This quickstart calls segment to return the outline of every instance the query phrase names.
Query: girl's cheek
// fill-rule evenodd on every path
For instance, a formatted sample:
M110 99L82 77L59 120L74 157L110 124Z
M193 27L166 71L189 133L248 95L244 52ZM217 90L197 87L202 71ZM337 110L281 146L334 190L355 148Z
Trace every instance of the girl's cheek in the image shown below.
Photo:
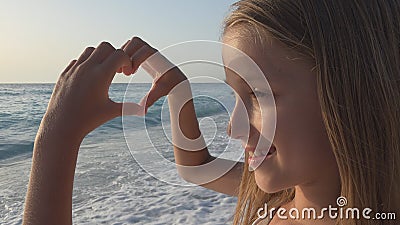
M259 106L255 107L253 111L254 113L254 120L258 125L257 127L261 134L267 139L275 143L274 136L276 135L274 135L279 124L278 123L278 117L279 107L276 101L276 100L266 97L267 98L261 100L259 104Z

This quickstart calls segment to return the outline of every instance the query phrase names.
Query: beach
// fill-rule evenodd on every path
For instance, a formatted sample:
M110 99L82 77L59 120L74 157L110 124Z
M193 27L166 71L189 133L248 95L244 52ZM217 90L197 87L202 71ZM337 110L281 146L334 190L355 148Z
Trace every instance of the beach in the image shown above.
M197 186L183 185L176 185L163 181L158 177L154 177L142 168L129 150L140 151L144 140L140 139L129 142L135 144L127 144L121 117L108 122L89 134L82 143L79 154L75 176L73 198L73 224L232 224L232 217L237 199ZM52 91L53 84L0 84L0 91L0 127L0 224L22 224L23 207L29 176L34 138ZM195 101L198 118L206 118L216 121L212 123L204 123L201 127L207 141L211 154L217 156L223 152L227 146L227 137L223 130L227 123L229 117L223 107L219 107L206 98ZM159 114L164 100L160 100L149 112L146 120L158 152L173 163L173 154L171 144L162 140L163 134ZM222 84L192 84L193 90L209 90L209 94L229 98L231 93L225 91ZM110 96L113 100L122 101L124 97L127 84L112 84L110 91ZM150 86L146 84L134 84L137 95L130 93L129 97L134 101L138 101ZM162 170L158 176L169 176L160 178L168 181L175 179L176 171L169 171L165 174ZM237 151L241 151L239 143L235 142L231 145ZM146 132L133 126L131 132ZM140 123L140 118L132 118L134 124L136 119ZM153 164L157 168L157 161Z

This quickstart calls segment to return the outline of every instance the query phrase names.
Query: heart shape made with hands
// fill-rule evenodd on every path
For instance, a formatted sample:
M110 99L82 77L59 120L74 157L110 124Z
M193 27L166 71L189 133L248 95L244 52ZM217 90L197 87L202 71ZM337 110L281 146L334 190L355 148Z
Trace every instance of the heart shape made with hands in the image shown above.
M141 65L141 66L153 79L153 86L165 73L171 69L175 67L175 65L159 52L157 51L145 60ZM144 116L147 111L146 102L148 101L149 95L153 88L152 87L148 93L140 100L139 104L134 103L130 102L124 102L123 113L125 115L131 115Z

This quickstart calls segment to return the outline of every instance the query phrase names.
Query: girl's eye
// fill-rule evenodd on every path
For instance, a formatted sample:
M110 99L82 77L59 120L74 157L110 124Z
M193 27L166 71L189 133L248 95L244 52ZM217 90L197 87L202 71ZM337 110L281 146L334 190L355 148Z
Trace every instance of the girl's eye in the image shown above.
M255 89L251 94L252 96L256 98L259 97L272 97L274 96L272 92L270 91L266 92L268 91L262 91Z
M271 95L265 92L258 91L254 91L253 94L255 97L265 97L269 95Z

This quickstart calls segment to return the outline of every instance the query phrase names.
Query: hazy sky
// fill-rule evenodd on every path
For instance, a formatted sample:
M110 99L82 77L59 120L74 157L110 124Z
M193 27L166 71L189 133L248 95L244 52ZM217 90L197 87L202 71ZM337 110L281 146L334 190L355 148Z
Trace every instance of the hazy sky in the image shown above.
M139 36L155 47L159 49L184 41L193 40L220 40L221 22L228 12L230 5L236 0L203 0L199 1L189 0L140 0L120 0L108 1L100 0L68 1L53 1L9 0L2 2L0 9L0 83L43 82L55 82L59 74L70 61L78 56L86 46L97 46L101 41L106 40L118 47L133 36ZM126 82L130 79L118 74L114 82Z

